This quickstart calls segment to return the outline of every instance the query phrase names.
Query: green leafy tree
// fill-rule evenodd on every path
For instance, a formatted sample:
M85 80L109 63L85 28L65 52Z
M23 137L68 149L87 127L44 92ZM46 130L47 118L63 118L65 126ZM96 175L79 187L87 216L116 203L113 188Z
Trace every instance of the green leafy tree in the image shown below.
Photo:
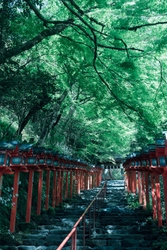
M3 0L0 6L0 27L1 31L0 40L0 79L1 107L8 110L13 122L17 117L17 128L16 136L27 133L35 135L39 145L51 145L57 148L61 147L64 151L94 160L98 158L103 160L111 155L126 153L134 144L138 148L143 147L163 130L166 126L166 90L166 3L157 1L147 3L143 1L136 1L130 2L122 0L116 2L104 1L68 1L62 0L58 1L20 0L16 1L10 0Z

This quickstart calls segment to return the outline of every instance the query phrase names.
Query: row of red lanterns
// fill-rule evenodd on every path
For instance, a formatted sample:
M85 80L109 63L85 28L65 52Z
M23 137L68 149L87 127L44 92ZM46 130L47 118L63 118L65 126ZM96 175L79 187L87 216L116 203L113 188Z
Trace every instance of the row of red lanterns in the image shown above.
M42 147L29 147L25 148L16 144L10 148L8 147L0 146L0 195L1 197L2 183L2 179L4 174L14 174L13 192L11 213L10 222L10 232L15 232L15 227L17 208L17 204L20 172L29 172L29 179L28 186L27 201L26 222L30 222L31 210L32 197L33 185L34 171L39 171L38 190L38 194L37 215L40 215L41 207L42 192L43 170L47 170L46 191L46 203L45 207L48 209L49 194L50 180L50 171L53 171L54 175L54 184L53 193L62 192L61 190L63 179L63 173L67 172L66 173L66 188L68 191L68 174L70 171L70 198L72 195L72 177L73 170L80 181L84 174L92 174L96 175L97 179L96 185L100 185L101 179L102 170L100 166L94 167L85 162L60 155ZM62 202L62 194L58 194L59 198L59 201L56 205ZM54 197L53 198L53 206L55 206L55 202ZM56 187L57 184L60 187Z
M145 209L150 203L150 194L152 198L152 205L153 219L158 219L158 226L162 226L162 214L161 203L160 184L161 186L160 179L160 174L163 178L164 194L165 207L166 221L167 226L167 144L166 133L164 138L155 139L155 144L149 144L147 149L140 152L135 152L128 156L124 162L123 165L125 169L126 174L125 175L125 179L128 192L136 193L138 191L139 198L139 202Z
M162 139L155 139L155 144L148 144L148 148L140 151L137 151L127 156L124 162L124 167L133 166L135 166L140 167L138 166L145 167L149 166L160 167L166 167L167 165L167 140L164 138L160 138Z

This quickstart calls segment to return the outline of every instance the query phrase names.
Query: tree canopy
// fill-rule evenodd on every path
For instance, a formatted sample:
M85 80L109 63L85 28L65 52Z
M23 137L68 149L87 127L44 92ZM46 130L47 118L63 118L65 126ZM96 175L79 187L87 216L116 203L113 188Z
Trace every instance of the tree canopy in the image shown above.
M167 90L166 74L167 74L166 60L167 54L166 39L167 17L166 19L167 2L155 0L150 2L136 0L132 1L120 0L116 1L94 0L85 1L75 0L3 0L0 4L0 105L1 114L0 129L1 140L16 138L23 141L33 138L37 145L49 146L63 153L95 162L103 161L126 154L131 150L143 148L164 130L167 125L167 100L166 96Z

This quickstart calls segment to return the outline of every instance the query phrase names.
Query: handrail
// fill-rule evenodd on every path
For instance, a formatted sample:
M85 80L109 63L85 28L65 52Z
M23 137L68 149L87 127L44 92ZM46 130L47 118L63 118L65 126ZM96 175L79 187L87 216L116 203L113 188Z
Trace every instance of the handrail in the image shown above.
M105 181L105 182L100 190L88 206L83 213L76 223L74 225L71 231L70 232L63 241L58 247L56 250L61 250L65 245L71 237L74 237L74 239L72 239L71 246L71 250L76 250L76 231L77 227L88 211L96 200L101 193L106 187L107 181Z

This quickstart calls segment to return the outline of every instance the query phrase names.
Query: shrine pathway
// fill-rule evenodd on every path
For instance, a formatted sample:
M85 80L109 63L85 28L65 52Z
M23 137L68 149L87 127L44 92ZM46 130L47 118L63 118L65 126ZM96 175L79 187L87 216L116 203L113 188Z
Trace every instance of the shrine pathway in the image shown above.
M141 207L136 209L129 208L127 204L126 194L124 188L124 181L115 181L108 181L106 197L96 217L96 221L95 228L91 228L91 235L88 237L89 228L86 229L86 246L84 249L83 246L82 225L81 224L77 232L77 250L122 250L142 250L161 249L154 247L155 240L159 240L163 241L167 240L167 234L165 233L160 236L159 231L150 218L151 218ZM42 215L42 220L37 229L31 231L31 233L26 234L22 234L20 241L16 244L12 246L2 245L2 247L0 242L0 249L11 250L56 250L59 245L70 231L87 206L91 201L99 189L97 188L87 191L83 191L73 204L67 203L65 207L62 211L57 211L54 215L50 216L46 214ZM70 241L63 249L66 250L70 250ZM86 223L89 224L89 217L86 217Z

